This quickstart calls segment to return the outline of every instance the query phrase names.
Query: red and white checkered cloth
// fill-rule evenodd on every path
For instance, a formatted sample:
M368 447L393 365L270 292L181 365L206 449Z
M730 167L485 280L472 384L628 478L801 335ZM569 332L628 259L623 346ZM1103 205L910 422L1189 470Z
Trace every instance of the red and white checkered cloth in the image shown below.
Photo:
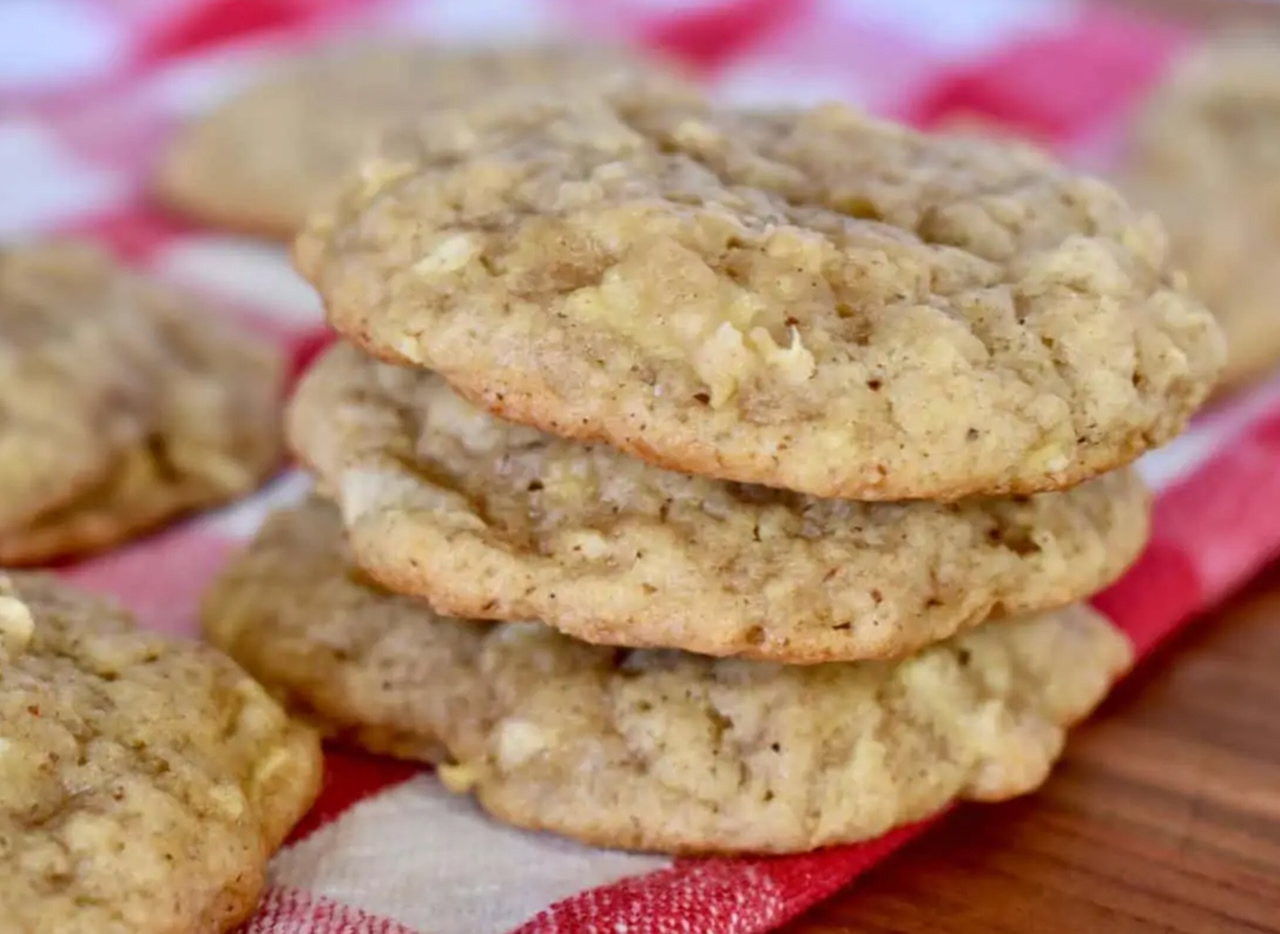
M922 125L964 114L1013 125L1080 161L1104 160L1115 126L1186 38L1170 29L1069 0L538 0L368 0L6 0L0 4L0 239L54 230L80 232L101 239L144 268L206 290L251 313L295 351L300 367L323 340L317 300L289 270L281 249L184 225L147 208L141 186L159 142L174 121L248 80L269 57L340 29L389 28L466 38L570 32L637 38L690 60L715 90L734 101L845 99ZM873 843L793 858L687 860L604 852L498 826L463 799L446 795L428 770L333 750L322 800L274 863L271 887L249 934L467 934L603 932L610 934L745 934L770 930L842 887L928 826L907 828ZM1133 572L1096 602L1146 651L1237 586L1280 548L1280 384L1279 380L1201 418L1189 434L1142 463L1158 494L1153 543ZM252 533L270 505L298 497L307 481L291 473L259 497L67 571L75 581L121 595L151 627L190 634L196 597L228 551Z

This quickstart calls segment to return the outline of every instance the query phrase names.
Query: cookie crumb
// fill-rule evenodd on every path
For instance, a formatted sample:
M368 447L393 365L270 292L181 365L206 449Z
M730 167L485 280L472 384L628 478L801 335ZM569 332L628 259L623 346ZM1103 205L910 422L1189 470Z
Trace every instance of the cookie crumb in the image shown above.
M474 788L479 779L478 771L472 766L462 763L442 763L436 767L437 774L445 788L455 795L467 794Z
M0 578L0 647L6 655L11 658L23 652L28 646L34 631L34 622L30 610L13 591L11 583L8 578Z

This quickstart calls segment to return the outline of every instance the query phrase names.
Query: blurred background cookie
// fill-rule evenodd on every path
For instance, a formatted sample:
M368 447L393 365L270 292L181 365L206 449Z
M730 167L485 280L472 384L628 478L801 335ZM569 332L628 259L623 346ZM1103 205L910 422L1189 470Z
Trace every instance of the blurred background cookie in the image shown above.
M90 245L62 242L0 249L0 528L0 565L28 565L92 552L126 540L186 512L228 502L258 487L279 465L282 453L280 415L284 375L282 354L267 341L236 329L194 296L139 278Z
M1140 203L1158 212L1169 231L1173 261L1186 270L1193 290L1217 317L1227 338L1228 360L1219 385L1228 390L1256 380L1280 364L1280 156L1280 32L1236 31L1221 35L1180 62L1146 103L1131 133L1122 171L1124 188Z
M569 44L506 48L460 48L389 40L322 51L286 64L272 76L198 119L178 135L161 159L154 184L157 194L168 206L206 223L283 239L295 234L313 203L323 198L387 124L418 117L428 110L466 104L508 87L546 86L553 94L586 87L597 93L627 95L632 84L641 84L647 93L678 98L696 93L671 67L620 48Z

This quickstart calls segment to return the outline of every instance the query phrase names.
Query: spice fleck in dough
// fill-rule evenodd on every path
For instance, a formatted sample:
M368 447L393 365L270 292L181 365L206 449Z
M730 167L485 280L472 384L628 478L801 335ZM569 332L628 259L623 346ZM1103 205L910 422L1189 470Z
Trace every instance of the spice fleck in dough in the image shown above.
M265 341L217 320L218 311L170 288L142 280L88 245L66 242L0 249L0 506L0 565L30 565L107 548L185 512L227 502L256 488L279 465L282 451L281 411L284 369L281 355Z
M375 355L438 370L463 395L512 420L581 440L601 440L671 469L825 496L867 500L944 499L1058 489L1122 465L1178 433L1216 379L1224 351L1216 324L1169 265L1163 229L1098 180L1072 175L1031 149L975 136L934 137L870 119L839 106L765 113L718 112L703 105L617 107L597 99L512 93L425 118L413 129L391 134L327 208L317 211L295 245L295 262L322 294L333 325Z
M981 627L902 661L790 666L665 651L616 649L580 643L538 623L482 624L440 617L426 606L361 583L344 551L340 520L329 505L315 500L274 517L213 590L204 621L210 635L271 684L316 710L343 735L385 751L389 735L400 753L437 758L441 740L453 755L439 775L455 791L473 791L486 809L515 825L547 830L603 846L693 853L794 852L875 837L894 827L926 817L958 799L995 800L1029 792L1042 782L1061 750L1066 726L1087 715L1131 660L1128 642L1096 613L1082 606Z
M430 371L381 364L343 343L328 350L298 387L288 419L291 444L343 508L356 562L394 591L422 595L443 612L476 618L537 619L587 641L636 646L667 646L714 655L736 654L796 663L901 655L997 614L1017 614L1064 605L1092 594L1117 577L1140 552L1148 530L1149 498L1135 473L1120 471L1066 492L1020 498L895 504L826 500L666 471L602 445L589 446L502 421L462 400Z
M110 601L80 593L48 576L17 573L0 578L0 905L3 930L17 934L166 934L228 931L251 914L263 885L267 860L317 795L322 771L319 743L311 730L291 723L277 704L230 660L212 648L137 631L128 615Z

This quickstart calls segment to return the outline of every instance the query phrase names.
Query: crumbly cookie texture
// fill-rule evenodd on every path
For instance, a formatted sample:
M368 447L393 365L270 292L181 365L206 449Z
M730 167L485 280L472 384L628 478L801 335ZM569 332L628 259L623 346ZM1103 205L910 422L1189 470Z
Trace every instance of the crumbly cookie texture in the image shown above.
M549 45L508 48L446 48L418 43L347 46L302 58L196 120L179 133L159 164L155 186L160 197L171 207L210 223L280 238L294 236L313 203L327 195L385 124L417 117L430 108L460 105L507 87L539 84L559 88L585 87L626 100L632 86L643 87L646 96L692 97L693 88L670 68L621 49Z
M1155 217L1136 214L1107 184L1068 173L1033 150L970 135L937 138L867 118L839 106L766 113L717 112L700 106L614 108L606 101L511 93L467 109L440 112L387 139L295 242L295 263L322 293L333 325L382 358L428 366L496 414L577 440L601 440L672 469L831 497L892 500L1032 492L1063 487L1118 466L1178 433L1217 377L1223 354L1222 335L1167 262L1165 237Z
M173 290L140 279L89 246L63 243L0 250L0 499L0 565L27 565L98 550L147 530L178 514L227 501L251 491L278 466L282 452L281 410L284 371L282 357L264 341L217 321L217 312Z
M1063 746L1066 727L1090 713L1130 662L1131 649L1122 635L1090 609L1077 605L1051 614L981 627L898 662L866 662L800 667L660 651L619 651L579 644L536 624L505 624L492 631L476 664L487 692L445 736L457 761L440 772L454 790L471 790L486 810L518 826L549 830L602 846L687 853L796 852L867 839L938 812L957 799L996 801L1029 792L1042 784Z
M1280 267L1274 260L1280 241L1280 34L1230 33L1190 55L1175 67L1137 117L1122 170L1123 187L1136 201L1158 211L1170 232L1172 255L1187 272L1193 288L1215 314L1226 336L1229 357L1220 384L1226 390L1251 382L1280 365Z
M391 590L426 597L438 610L460 616L512 620L537 619L587 641L636 646L670 646L712 655L744 655L796 663L900 655L998 614L1017 614L1064 605L1094 593L1118 576L1139 552L1147 537L1150 499L1135 473L1122 470L1068 491L1018 498L896 504L827 500L667 471L603 445L584 445L500 420L463 400L432 372L380 363L341 343L323 355L297 389L288 417L291 444L343 510L356 561Z
M46 575L16 573L0 578L0 897L6 931L69 934L169 934L228 931L251 914L263 884L267 860L317 795L322 771L319 743L312 730L290 722L279 706L230 660L212 648L139 632L126 612L108 600L78 592Z
M345 736L405 754L435 759L441 739L453 757L439 772L450 788L474 791L484 806L511 823L559 832L604 846L691 852L792 852L863 839L938 811L957 798L998 799L1029 791L1041 783L1062 746L1065 726L1089 713L1131 659L1128 642L1096 614L1081 606L978 628L903 661L796 666L704 657L675 651L629 650L587 645L537 623L480 624L439 617L428 606L372 587L349 562L334 507L313 500L275 516L213 591L205 613L206 630L268 683L313 709Z
M319 725L328 735L380 753L433 762L443 759L438 725L458 718L460 708L475 702L473 664L491 625L438 617L424 602L384 591L349 561L340 514L329 502L316 498L269 517L250 546L231 560L204 598L201 621L208 641L224 650L298 713Z

